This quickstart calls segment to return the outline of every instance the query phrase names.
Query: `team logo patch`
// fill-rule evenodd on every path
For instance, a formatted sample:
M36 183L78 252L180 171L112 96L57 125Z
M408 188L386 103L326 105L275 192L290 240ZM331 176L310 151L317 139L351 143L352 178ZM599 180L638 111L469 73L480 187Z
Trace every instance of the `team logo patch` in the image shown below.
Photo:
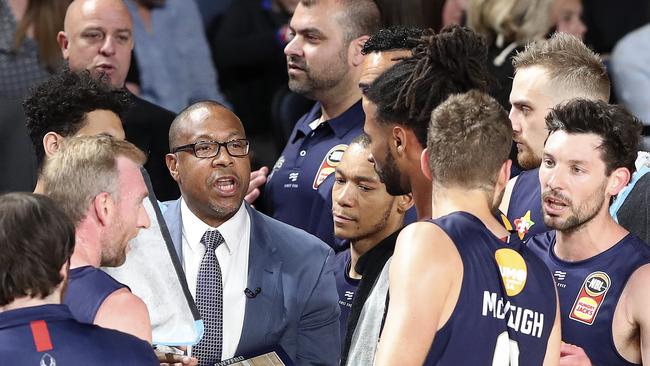
M280 156L279 158L274 165L271 172L268 177L267 180L270 180L273 176L275 172L281 169L285 161L285 160L284 156Z
M515 250L507 248L497 249L495 253L495 258L498 264L502 279L508 296L514 296L520 293L525 287L527 276L527 266L522 256Z
M528 210L525 215L520 218L514 220L514 224L519 236L520 240L523 240L525 236L533 225L536 224L530 219L531 214L531 210Z
M47 353L46 353L41 357L40 361L39 366L57 366L56 361L52 356Z
M574 303L571 311L569 314L569 318L588 325L592 325L596 318L599 309L611 285L611 279L605 272L593 272L587 276Z
M313 189L317 190L318 188L325 180L330 174L334 173L336 167L339 163L345 150L347 149L348 145L344 144L339 144L330 149L325 156L318 170L314 179L313 185Z

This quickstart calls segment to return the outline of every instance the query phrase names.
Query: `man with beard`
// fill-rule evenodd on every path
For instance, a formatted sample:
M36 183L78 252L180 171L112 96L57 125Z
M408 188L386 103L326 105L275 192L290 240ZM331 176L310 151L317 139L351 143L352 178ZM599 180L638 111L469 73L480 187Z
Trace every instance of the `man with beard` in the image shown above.
M370 148L378 175L386 185L387 192L392 195L400 195L412 192L417 212L418 219L429 217L431 212L431 193L430 180L423 175L420 166L420 157L426 145L426 135L431 111L451 94L463 92L473 89L487 90L490 76L486 68L487 49L484 39L469 29L454 26L444 29L439 34L427 34L421 38L412 56L398 63L379 76L364 93L363 106L366 116L364 130L370 140Z
M335 237L349 241L349 249L338 253L330 265L334 270L339 297L339 304L341 308L340 325L342 342L346 339L347 327L353 304L360 308L364 306L368 290L360 299L356 299L356 292L366 268L372 272L375 267L383 268L383 261L369 260L383 256L386 251L392 252L398 234L404 223L405 212L412 206L412 198L410 194L395 197L388 194L376 173L373 164L368 161L369 150L367 137L363 134L352 140L335 171L335 181L332 192ZM367 341L369 347L377 343L379 334L377 331L374 341ZM354 332L358 319L353 319L350 331ZM378 276L372 275L366 280L374 282ZM368 362L356 362L360 364ZM378 315L383 316L383 312Z
M577 99L552 109L546 120L546 127L550 133L544 147L539 175L542 192L543 219L546 226L554 230L531 238L527 245L545 262L556 278L562 317L563 356L572 365L626 365L647 363L650 359L650 296L647 290L650 284L650 250L644 242L616 223L608 212L609 201L625 187L635 169L636 149L640 139L641 123L621 106L608 106L605 102Z
M145 342L134 337L114 330L105 329L76 321L66 306L61 304L69 277L68 270L75 243L75 229L69 218L52 200L44 196L25 193L11 193L0 197L0 353L7 363L18 365L61 365L112 365L118 358L120 365L138 366L158 364L150 346Z
M75 225L76 243L70 262L69 285L64 301L77 321L115 329L137 336L151 342L151 326L146 305L126 287L98 268L102 266L116 267L125 263L129 240L135 237L141 228L148 228L150 221L143 204L148 192L140 170L145 160L144 153L128 142L103 135L71 138L47 161L40 177L44 194L53 199L71 219Z
M548 230L543 224L538 173L541 162L544 142L548 134L544 119L551 108L560 103L575 98L583 98L608 102L610 93L610 82L601 59L579 40L569 34L557 33L551 39L533 42L526 47L525 51L516 55L513 59L515 74L510 99L512 107L509 115L513 128L513 138L518 149L517 158L519 164L525 171L511 180L506 188L500 208L518 233L518 238L525 241L530 237Z
M512 142L512 130L505 111L495 99L482 92L474 90L463 94L452 95L432 112L426 148L422 154L422 171L432 182L432 218L409 225L399 235L389 271L390 299L374 365L558 365L560 343L560 322L556 294L552 277L542 261L519 242L507 244L508 233L494 216L494 199L509 181L511 162L508 157Z
M172 151L167 157L168 170L180 187L181 199L165 203L164 217L176 251L183 266L190 292L194 297L205 326L204 338L192 348L192 354L199 359L199 365L210 365L239 356L251 354L278 345L298 364L336 365L340 356L339 313L335 282L331 271L325 267L332 250L316 237L266 216L243 203L250 177L249 145L241 120L225 107L215 102L199 102L182 111L170 127L169 140Z
M361 133L364 117L361 105L361 93L358 86L364 55L360 52L367 38L379 29L380 23L379 9L372 0L301 0L296 9L289 25L293 37L285 49L288 69L289 87L292 91L317 101L312 109L298 121L287 144L272 170L265 188L266 211L276 219L314 234L332 247L336 247L333 231L333 222L327 213L331 212L331 191L333 184L333 173L350 141Z

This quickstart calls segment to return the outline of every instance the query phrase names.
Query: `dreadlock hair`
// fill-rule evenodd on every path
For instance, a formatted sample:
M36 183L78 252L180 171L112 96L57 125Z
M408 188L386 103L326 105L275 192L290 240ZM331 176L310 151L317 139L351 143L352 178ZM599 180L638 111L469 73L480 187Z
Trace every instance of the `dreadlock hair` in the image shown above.
M419 38L425 34L425 30L417 27L393 26L392 27L380 30L376 33L370 36L362 48L361 53L365 55L375 52L391 51L396 50L409 50L415 48L419 43Z
M484 38L468 28L456 26L445 27L438 35L429 29L419 40L412 57L394 65L376 79L365 92L366 98L377 106L377 119L381 122L389 124L394 123L406 126L413 130L422 147L426 147L428 126L432 111L451 94L463 93L472 89L487 92L492 80L487 67L487 46Z

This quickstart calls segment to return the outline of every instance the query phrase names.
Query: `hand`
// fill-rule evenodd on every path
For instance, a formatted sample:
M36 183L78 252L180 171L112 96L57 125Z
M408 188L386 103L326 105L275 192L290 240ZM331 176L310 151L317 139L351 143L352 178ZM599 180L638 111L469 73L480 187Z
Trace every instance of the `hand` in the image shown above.
M592 365L588 357L585 352L581 347L562 342L560 350L560 366L590 366Z
M198 359L182 354L183 353L166 352L166 350L173 350L173 348L165 348L162 350L158 349L154 349L156 355L161 365L178 366L184 365L193 366L198 366ZM186 349L186 347L178 347L179 350L184 352Z
M259 196L261 192L259 188L266 183L269 171L268 167L261 167L260 169L255 171L251 172L249 185L247 193L245 197L246 202L252 204Z

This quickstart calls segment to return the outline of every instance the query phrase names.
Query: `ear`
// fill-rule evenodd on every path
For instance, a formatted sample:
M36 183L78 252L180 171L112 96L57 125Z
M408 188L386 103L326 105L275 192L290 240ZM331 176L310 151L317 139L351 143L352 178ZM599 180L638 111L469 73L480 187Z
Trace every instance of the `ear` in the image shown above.
M179 182L178 163L178 159L177 155L172 153L168 153L165 157L165 161L171 176L178 184Z
M391 133L392 141L390 141L390 145L393 145L397 157L402 157L406 154L407 136L407 132L402 126L398 125L393 125L391 128Z
M429 159L428 148L425 148L422 152L420 158L420 167L422 172L428 180L432 180L432 173L429 164Z
M63 58L66 60L69 58L69 41L67 36L65 32L63 31L59 31L57 35L57 42L61 50Z
M397 205L397 210L399 214L403 214L411 208L414 204L412 193L407 193L409 194L401 195L396 197Z
M352 67L356 67L360 66L363 62L365 56L361 52L362 49L366 41L368 40L369 36L365 35L357 38L351 41L349 45L348 52L348 59Z
M504 190L510 179L512 160L508 158L502 165L498 173L496 181L496 192L500 192Z
M64 139L62 136L57 133L53 132L48 132L43 138L43 144L45 155L48 157L50 157L56 153L60 149Z
M627 186L631 178L631 173L627 168L621 167L616 169L612 172L608 178L607 186L606 191L610 196L615 196Z
M109 226L111 222L115 208L115 202L111 196L108 192L102 192L95 197L91 204L91 211L95 216L99 224L103 226Z

